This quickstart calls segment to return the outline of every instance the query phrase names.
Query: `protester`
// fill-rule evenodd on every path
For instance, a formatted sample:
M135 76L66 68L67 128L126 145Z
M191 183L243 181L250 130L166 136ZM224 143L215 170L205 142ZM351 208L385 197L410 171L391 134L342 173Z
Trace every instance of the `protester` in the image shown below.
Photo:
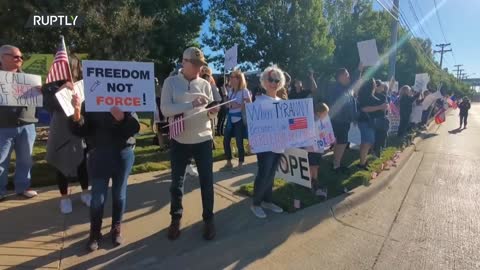
M154 119L156 130L157 135L156 137L158 146L160 147L160 151L162 152L168 149L168 127L164 127L168 125L166 118L162 113L160 109L161 97L161 91L162 87L159 82L157 78L155 78L155 82L156 104L156 110Z
M425 99L428 98L426 97L432 93L428 90L425 90L423 93L422 112L421 129L426 129L426 125L431 112L431 105L425 106L428 104L425 104Z
M471 107L470 100L469 101L468 97L464 97L462 101L458 106L460 110L460 130L462 127L462 123L464 127L464 129L467 129L468 113Z
M219 103L222 101L222 98L218 88L217 87L215 80L213 77L212 70L207 66L203 66L201 70L200 77L210 83L212 89L212 93L215 101Z
M312 191L316 194L314 195L320 196L326 198L328 197L327 189L325 185L320 185L318 176L319 174L320 164L322 157L323 149L317 149L314 147L307 147L306 149L308 152L308 158L312 187ZM328 115L329 110L328 106L324 103L319 102L314 104L315 119L315 123L317 124L325 119ZM316 126L316 131L321 127Z
M246 119L244 119L245 115L241 115L243 110L244 112L246 103L251 103L251 96L246 84L245 75L239 70L234 70L230 76L230 82L231 90L228 94L228 100L235 100L228 104L229 109L225 131L224 140L224 148L227 162L223 169L233 169L232 158L231 138L235 136L239 159L238 167L234 170L238 170L242 168L245 158L245 148L243 142L246 137Z
M313 70L309 70L309 78L310 88L308 89L303 88L303 83L301 80L297 79L296 78L294 88L289 94L289 99L301 99L309 97L312 97L312 94L317 91L317 85L315 81L314 74Z
M257 153L257 165L258 169L254 183L253 203L251 209L255 216L259 218L266 218L266 214L262 208L268 209L276 213L282 213L283 210L272 202L274 177L278 167L281 155L284 151L284 149L276 149L278 150L260 153ZM282 99L277 96L277 91L283 87L285 83L285 77L282 71L276 66L272 66L265 69L260 78L261 85L266 90L266 94L257 97L255 103L272 103Z
M177 123L183 123L183 130L174 136L171 145L171 165L172 183L170 188L171 198L171 216L172 220L168 230L168 238L175 241L181 234L180 228L183 209L182 202L185 167L192 155L198 168L202 198L204 227L203 237L207 240L213 239L216 234L215 230L213 208L214 202L213 179L213 156L212 152L213 136L210 118L215 116L219 109L217 108L197 114L191 118L183 119L183 115L189 114L196 108L203 108L214 101L211 85L199 77L201 69L206 63L203 53L199 48L190 47L184 51L182 60L183 66L182 72L175 76L167 78L164 83L162 92L161 109L165 116L177 119Z
M290 86L291 80L291 76L286 72L284 72L285 80L285 86L278 90L276 95L283 100L288 100L289 98ZM260 88L260 90L263 90L263 88ZM264 94L266 93L261 93Z
M409 86L405 85L400 90L400 123L398 131L398 136L401 137L405 135L410 129L410 118L412 111L412 107L413 103L420 93L413 94L411 89Z
M375 121L380 121L385 123L385 125L381 127L375 127L375 141L373 149L376 156L380 157L382 150L386 147L388 130L389 130L388 109L382 116L378 115L378 119L379 118L383 118ZM389 104L387 97L387 93L389 88L386 84L376 80L376 86L375 90L374 97L382 101L387 104ZM392 83L389 84L392 85Z
M421 92L413 103L412 108L412 112L410 118L410 125L412 128L416 128L420 129L421 127L423 112L423 104L424 98Z
M33 164L32 157L31 157L36 136L35 123L39 122L35 117L35 112L36 108L34 106L22 107L0 106L0 201L4 199L7 191L6 188L8 179L10 158L12 151L15 150L16 161L14 181L16 194L27 198L31 198L37 196L37 192L30 189L31 181L31 177L30 172ZM0 47L0 70L10 72L22 72L23 56L19 48L9 45L4 45Z
M378 130L382 130L382 132L388 131L388 121L385 116L385 113L388 108L388 105L385 99L380 99L375 96L375 80L367 80L362 86L358 94L358 106L360 114L359 113L358 124L361 134L360 157L360 162L358 166L361 169L368 170L367 158L370 149L375 143L375 136Z
M358 72L354 75L354 79L352 80L348 71L344 68L337 70L335 78L336 78L336 83L334 87L329 89L326 96L327 105L330 107L330 115L334 132L336 139L336 143L334 149L334 155L333 170L336 172L345 172L349 169L341 165L342 158L348 142L348 134L351 123L357 120L357 115L356 100L355 102L353 87L363 71L363 66L360 62Z
M227 105L222 105L218 113L217 118L216 135L219 136L224 136L224 132L225 122L228 110ZM217 87L219 90L220 95L222 100L221 101L222 103L227 101L227 94L225 80L222 76L217 82Z
M74 135L71 129L71 120L64 112L54 94L66 88L69 91L73 91L74 87L71 82L63 81L59 81L47 84L42 87L44 102L44 107L52 114L49 130L49 134L47 142L47 146L46 161L56 169L56 176L59 190L61 195L60 206L60 210L62 214L68 214L72 212L72 202L70 198L68 190L69 182L75 179L79 181L81 186L82 192L80 197L82 202L88 207L90 207L91 201L91 195L88 189L89 187L86 160L87 146L83 138L78 136ZM81 74L81 72L77 72L74 74Z

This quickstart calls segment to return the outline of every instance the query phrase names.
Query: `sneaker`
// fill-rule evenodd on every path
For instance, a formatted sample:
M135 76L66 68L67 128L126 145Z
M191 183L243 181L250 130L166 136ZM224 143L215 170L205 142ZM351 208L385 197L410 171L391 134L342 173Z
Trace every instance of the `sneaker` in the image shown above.
M119 225L115 225L111 230L112 242L114 246L118 246L123 244L124 240L121 234L121 226Z
M197 177L199 176L198 171L196 167L197 166L195 166L191 164L189 164L188 166L187 164L186 170L186 174L187 174L193 177Z
M101 233L93 234L91 231L90 234L89 240L87 243L87 250L89 250L91 252L95 251L99 249L99 242L100 242L102 237Z
M37 196L38 194L37 192L29 189L26 190L22 193L17 195L19 195L27 198L32 198Z
M72 213L72 202L70 198L62 198L60 202L60 209L62 214L68 214Z
M223 171L230 170L234 169L233 168L233 166L230 161L230 163L227 162L227 164L219 170Z
M92 198L90 193L87 190L86 192L82 192L81 195L81 199L82 203L83 203L88 207L90 207L91 202L91 198Z
M358 164L357 167L358 169L368 171L368 164L363 164L365 165Z
M180 220L172 220L170 227L169 225L168 234L168 239L173 241L179 238L181 233L180 228Z
M270 203L262 202L261 207L266 209L270 210L275 213L283 213L283 209L280 207L272 203Z
M316 189L315 195L320 197L324 197L326 199L328 196L327 189L318 189L317 191Z
M215 226L213 221L206 221L204 224L204 228L203 237L204 239L209 241L214 239L216 235L216 231Z
M264 211L261 206L256 206L252 205L250 208L251 210L257 218L263 219L267 217L266 213Z

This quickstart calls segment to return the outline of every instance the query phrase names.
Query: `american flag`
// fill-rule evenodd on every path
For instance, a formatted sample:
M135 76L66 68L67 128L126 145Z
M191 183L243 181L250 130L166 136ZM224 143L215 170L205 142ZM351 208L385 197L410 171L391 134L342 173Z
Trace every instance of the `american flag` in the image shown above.
M169 118L169 138L172 139L176 137L181 134L184 130L184 125L183 114L178 114L180 115L176 115L172 118Z
M289 119L289 130L293 130L306 129L308 126L307 117L297 117L299 118L295 118Z
M69 67L69 62L63 37L62 38L59 47L54 60L48 74L46 79L46 83L48 83L63 80L71 81L72 80Z

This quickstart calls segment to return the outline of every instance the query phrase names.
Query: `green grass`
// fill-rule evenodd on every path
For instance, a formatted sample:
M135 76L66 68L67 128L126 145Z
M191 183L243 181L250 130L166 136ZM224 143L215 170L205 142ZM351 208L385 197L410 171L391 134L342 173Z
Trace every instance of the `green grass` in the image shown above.
M387 142L388 148L384 149L379 158L368 156L369 164L368 171L361 170L357 168L359 161L359 152L354 150L347 150L344 155L343 160L344 164L348 164L349 173L343 173L337 174L331 170L333 160L331 155L322 159L320 164L319 177L320 184L327 187L328 191L328 197L332 198L344 193L344 188L351 190L361 185L368 185L372 178L373 173L380 173L383 169L382 165L387 161L393 159L397 151L404 149L414 137L417 133L412 133L405 139L394 137L390 137ZM287 182L281 179L275 179L273 195L273 201L287 212L293 212L298 210L294 208L294 199L300 200L302 209L318 203L322 201L307 188L302 186ZM239 193L246 196L253 196L253 182L240 187Z

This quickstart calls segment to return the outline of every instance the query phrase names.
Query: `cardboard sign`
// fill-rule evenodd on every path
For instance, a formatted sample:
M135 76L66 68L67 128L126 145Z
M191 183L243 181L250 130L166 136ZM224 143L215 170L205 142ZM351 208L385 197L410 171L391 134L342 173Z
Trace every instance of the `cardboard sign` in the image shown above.
M280 160L276 175L276 178L279 178L289 182L295 183L304 187L311 188L310 170L309 166L308 157L308 152L302 149L292 148L286 150L284 154L280 158Z
M373 66L378 65L376 64L380 62L380 57L378 51L375 38L371 40L363 41L357 43L357 46L359 53L361 63L365 66Z
M68 118L74 114L74 109L72 103L72 99L74 95L78 95L80 99L80 102L83 102L85 98L84 97L84 87L83 80L82 80L75 83L73 91L69 89L65 88L57 92L55 95L58 101L65 113Z
M400 124L400 116L399 109L395 104L391 103L388 105L390 106L388 115L387 116L388 119L390 124L389 127L389 129L387 133L390 136L395 135L398 133L398 129Z
M431 93L425 97L423 102L422 104L423 110L427 110L431 105L439 99L443 97L440 91L436 91L435 93Z
M228 70L233 68L238 64L237 60L238 56L238 46L236 43L232 48L228 49L225 53L225 63L224 61L225 70Z
M427 86L430 80L429 74L427 73L423 73L421 74L416 74L415 79L415 84L413 88L414 90L418 92L420 91L424 92L423 91L427 90Z
M336 141L333 129L330 118L327 116L325 119L316 121L316 126L318 134L317 138L315 139L315 143L313 147L314 151L317 152L322 153L330 149L330 148Z
M253 153L258 153L296 147L312 146L316 135L313 110L313 102L311 98L306 99L257 102L246 104L246 108L249 142Z
M23 73L0 71L0 106L19 106L24 107L28 106L43 107L43 97L41 91L41 76Z
M154 112L156 107L155 98L154 68L153 63L131 62L107 61L98 61L82 60L85 91L85 108L87 112L108 112L112 107L117 106L123 111L134 112Z

